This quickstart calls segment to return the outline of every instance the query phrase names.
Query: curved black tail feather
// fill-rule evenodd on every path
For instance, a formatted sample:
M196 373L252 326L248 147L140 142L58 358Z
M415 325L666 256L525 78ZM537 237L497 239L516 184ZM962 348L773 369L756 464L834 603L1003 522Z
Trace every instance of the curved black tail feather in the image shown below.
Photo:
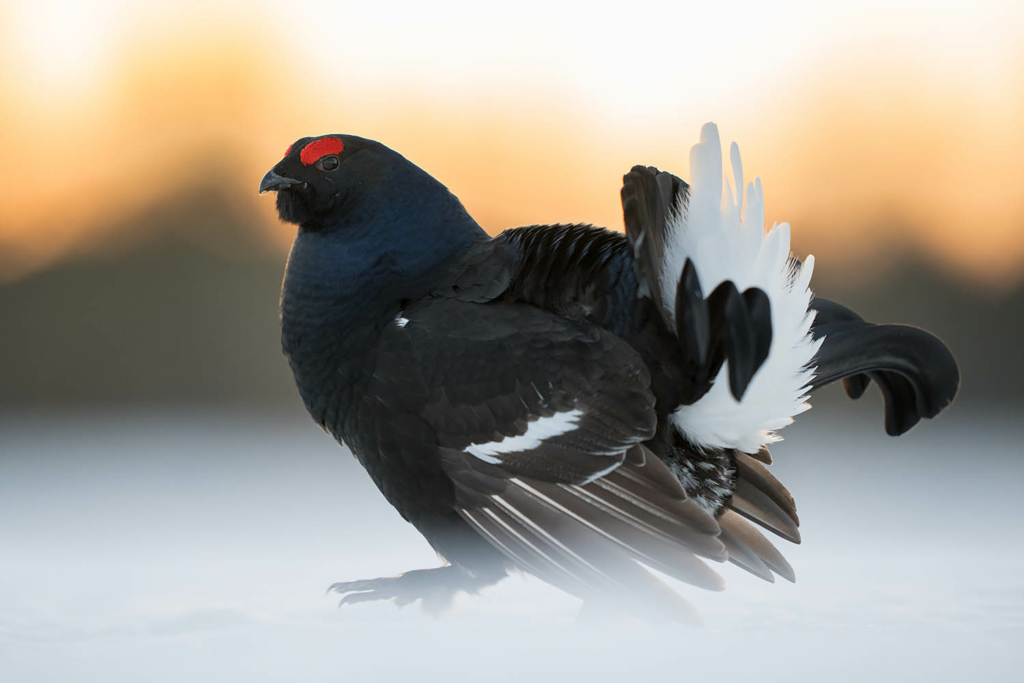
M921 419L934 417L952 402L959 388L960 376L956 361L944 343L932 334L918 328L902 325L878 325L864 321L859 315L842 305L816 296L810 306L818 312L811 331L816 338L826 337L815 358L817 370L811 386L812 391L842 378L846 393L853 399L859 398L873 379L878 385L885 400L885 427L888 434L895 436L905 433Z

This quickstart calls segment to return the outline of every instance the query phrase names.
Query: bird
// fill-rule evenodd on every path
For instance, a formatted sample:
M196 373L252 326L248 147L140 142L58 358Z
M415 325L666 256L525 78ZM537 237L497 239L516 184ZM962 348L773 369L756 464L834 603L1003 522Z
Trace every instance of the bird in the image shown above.
M849 308L811 293L814 259L791 256L789 224L765 225L761 179L745 183L738 145L730 145L731 178L725 172L718 128L709 122L690 153L690 182L651 166L635 165L624 177L621 192L624 232L582 224L530 225L488 235L442 182L380 142L345 134L298 138L260 182L259 193L275 192L279 219L299 227L285 269L280 305L282 349L312 420L353 453L386 499L429 543L444 563L394 576L339 582L330 587L344 605L385 599L441 613L460 592L474 594L515 572L530 574L582 600L583 606L694 623L701 618L683 595L654 572L703 589L722 590L725 583L711 563L731 562L765 581L796 580L793 568L764 532L800 544L799 520L793 496L772 473L770 447L820 387L840 380L850 398L859 398L873 381L883 394L886 432L896 436L951 405L961 380L954 356L936 336L912 326L869 323Z

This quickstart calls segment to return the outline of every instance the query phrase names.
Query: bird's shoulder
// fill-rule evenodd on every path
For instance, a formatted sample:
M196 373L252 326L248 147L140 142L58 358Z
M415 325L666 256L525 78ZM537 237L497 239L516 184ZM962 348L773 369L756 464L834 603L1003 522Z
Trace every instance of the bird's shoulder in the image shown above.
M529 225L510 229L474 245L460 258L435 290L434 295L478 302L496 301L528 304L562 317L588 322L624 337L640 327L647 300L638 296L638 285L631 249L624 234L586 224Z

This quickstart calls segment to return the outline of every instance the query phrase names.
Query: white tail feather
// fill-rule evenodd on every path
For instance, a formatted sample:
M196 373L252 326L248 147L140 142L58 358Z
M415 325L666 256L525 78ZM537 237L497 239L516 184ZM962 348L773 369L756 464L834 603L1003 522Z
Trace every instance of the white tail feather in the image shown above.
M735 448L745 452L756 452L762 445L780 440L775 431L791 423L793 416L807 410L808 385L815 373L811 363L822 341L813 339L810 333L815 311L808 309L812 294L809 288L814 256L808 256L802 266L790 256L790 235L788 223L776 224L765 234L763 196L760 178L744 187L742 166L738 146L733 142L730 152L734 183L723 182L722 153L717 127L710 122L701 129L701 142L691 150L691 183L689 197L681 199L669 223L665 257L659 282L669 318L673 319L676 288L687 258L693 261L704 296L728 279L741 291L756 286L765 292L770 302L772 340L767 358L752 379L741 401L736 401L729 388L727 364L723 366L709 392L693 405L679 407L672 415L672 421L692 443L702 447Z

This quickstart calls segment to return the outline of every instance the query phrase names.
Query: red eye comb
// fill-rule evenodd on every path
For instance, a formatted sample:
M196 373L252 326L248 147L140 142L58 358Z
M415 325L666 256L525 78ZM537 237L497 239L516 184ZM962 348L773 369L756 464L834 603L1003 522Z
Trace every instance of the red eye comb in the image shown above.
M303 164L308 166L314 163L324 156L332 154L338 154L344 150L344 144L342 140L332 137L326 137L314 141L305 146L300 153L300 159Z

